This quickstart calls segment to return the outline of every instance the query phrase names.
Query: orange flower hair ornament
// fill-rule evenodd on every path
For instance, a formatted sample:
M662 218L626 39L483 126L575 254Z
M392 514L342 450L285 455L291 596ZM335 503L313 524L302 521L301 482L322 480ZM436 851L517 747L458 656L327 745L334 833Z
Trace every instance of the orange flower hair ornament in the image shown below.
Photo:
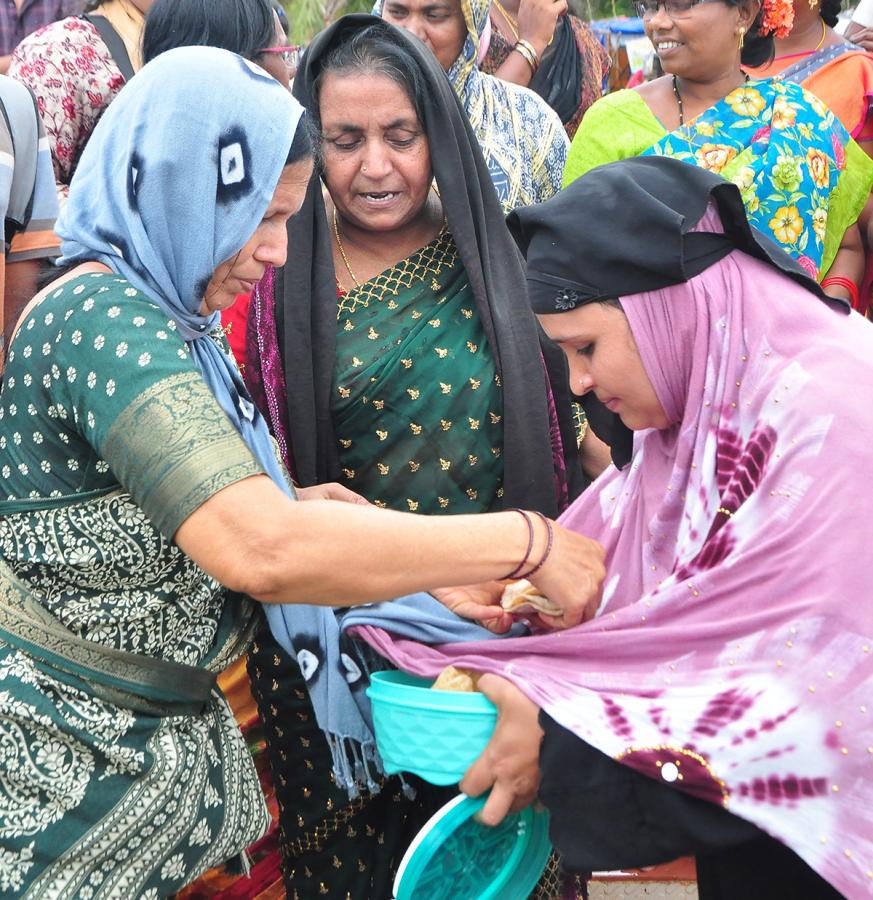
M763 37L772 34L777 38L786 38L793 27L794 19L794 9L792 0L763 0L763 7L764 13L759 32Z

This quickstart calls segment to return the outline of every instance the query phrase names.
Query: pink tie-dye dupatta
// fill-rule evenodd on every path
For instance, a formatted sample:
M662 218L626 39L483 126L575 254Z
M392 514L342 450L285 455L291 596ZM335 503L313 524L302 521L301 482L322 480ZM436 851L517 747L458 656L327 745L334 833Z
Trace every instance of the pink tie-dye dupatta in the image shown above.
M561 724L606 754L654 778L724 806L787 844L828 881L851 898L873 893L873 581L869 544L873 536L873 481L869 473L873 426L873 328L859 316L836 311L764 264L736 251L686 284L622 299L642 360L673 427L637 434L632 462L622 472L611 468L562 516L563 524L598 540L606 546L608 574L602 606L594 620L565 632L471 645L422 646L367 627L358 632L402 669L432 676L449 663L505 675ZM710 212L698 228L720 230Z

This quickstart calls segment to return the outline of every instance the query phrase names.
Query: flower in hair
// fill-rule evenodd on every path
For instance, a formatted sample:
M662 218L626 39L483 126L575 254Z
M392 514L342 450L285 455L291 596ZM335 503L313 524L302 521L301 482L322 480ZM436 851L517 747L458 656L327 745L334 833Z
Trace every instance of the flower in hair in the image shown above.
M772 34L777 38L784 38L788 36L793 26L794 20L794 13L793 0L763 0L763 9L764 13L759 32L763 37Z

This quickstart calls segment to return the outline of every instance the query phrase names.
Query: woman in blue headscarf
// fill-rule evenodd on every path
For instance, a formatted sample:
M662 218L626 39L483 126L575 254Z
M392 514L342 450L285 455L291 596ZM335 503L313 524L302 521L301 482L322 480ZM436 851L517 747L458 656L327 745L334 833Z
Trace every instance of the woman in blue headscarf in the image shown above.
M245 651L260 599L281 627L287 603L355 605L456 581L469 584L507 574L526 554L543 554L549 531L541 521L511 512L438 520L379 510L356 501L356 495L335 486L316 486L313 502L296 504L264 423L248 398L219 328L219 311L260 278L266 266L285 263L287 219L299 208L313 168L300 105L265 71L226 51L199 47L171 50L143 68L104 115L83 155L58 229L67 271L33 300L20 319L10 349L0 401L0 888L6 897L55 898L163 897L172 894L210 866L245 851L269 823L251 759L226 702L214 686L215 675ZM568 599L567 624L580 620L584 603L575 585L600 566L593 545L554 526L554 548L536 579L550 596ZM443 603L500 631L508 624L501 612L474 604L467 590L438 590Z

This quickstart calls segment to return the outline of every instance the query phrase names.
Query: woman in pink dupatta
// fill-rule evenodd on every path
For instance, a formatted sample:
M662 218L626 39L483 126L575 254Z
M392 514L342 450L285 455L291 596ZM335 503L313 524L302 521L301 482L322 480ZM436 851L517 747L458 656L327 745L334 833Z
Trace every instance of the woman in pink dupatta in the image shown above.
M461 784L472 795L493 786L486 822L530 801L539 781L539 797L552 812L552 838L570 870L653 864L687 852L699 854L700 897L862 897L873 893L873 599L868 561L873 519L873 487L866 477L873 421L863 388L873 386L873 326L831 301L769 241L748 229L736 188L670 160L651 158L601 166L546 204L512 214L510 224L528 258L528 288L542 325L567 353L574 390L591 391L635 431L628 464L610 468L564 515L561 523L603 543L608 555L604 599L595 617L576 628L487 644L423 646L368 627L357 632L403 670L433 676L449 663L496 676L479 682L502 710L496 736Z

